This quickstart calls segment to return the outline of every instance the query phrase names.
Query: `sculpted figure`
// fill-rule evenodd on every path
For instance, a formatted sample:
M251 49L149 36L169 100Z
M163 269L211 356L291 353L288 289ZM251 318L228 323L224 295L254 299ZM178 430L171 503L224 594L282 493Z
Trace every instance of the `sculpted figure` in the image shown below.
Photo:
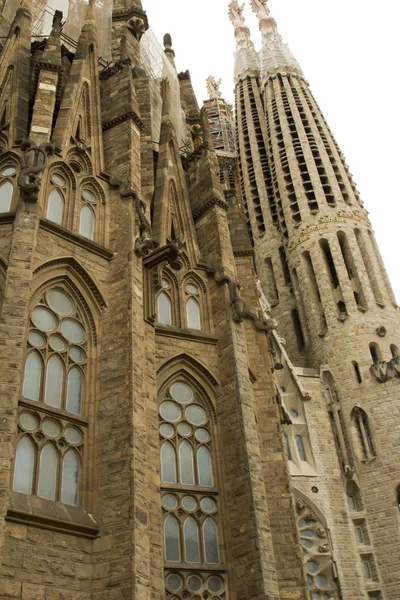
M54 154L54 146L49 143L40 145L39 147L30 140L24 140L21 146L22 149L25 150L22 161L22 168L18 178L18 183L25 200L31 202L37 202L41 183L41 174L46 168L48 155Z

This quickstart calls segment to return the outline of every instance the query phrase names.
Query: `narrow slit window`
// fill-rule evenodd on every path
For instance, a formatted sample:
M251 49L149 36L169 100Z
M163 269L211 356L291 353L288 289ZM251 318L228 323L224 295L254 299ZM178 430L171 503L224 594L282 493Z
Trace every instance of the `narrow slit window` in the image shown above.
M362 383L362 378L360 369L358 363L355 361L352 362L352 363L355 376L356 380L358 383Z

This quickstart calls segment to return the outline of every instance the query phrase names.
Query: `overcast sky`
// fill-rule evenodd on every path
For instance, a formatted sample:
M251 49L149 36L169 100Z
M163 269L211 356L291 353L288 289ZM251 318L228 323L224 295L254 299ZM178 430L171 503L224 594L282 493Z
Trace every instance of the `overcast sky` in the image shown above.
M400 171L400 100L398 75L400 4L397 0L279 0L269 0L270 7L283 37L300 63L318 102L346 158L370 216L398 301L400 301L400 270L397 265L398 255L395 244L400 236L400 189L397 183L397 175ZM232 26L227 15L228 0L142 0L143 8L147 11L150 25L160 40L166 31L171 34L176 55L176 63L179 71L189 69L199 101L206 97L205 80L209 74L222 79L222 91L227 99L233 101L233 55L235 44ZM260 37L256 20L246 0L246 15L256 48L260 47ZM51 0L52 6L59 6L63 1Z

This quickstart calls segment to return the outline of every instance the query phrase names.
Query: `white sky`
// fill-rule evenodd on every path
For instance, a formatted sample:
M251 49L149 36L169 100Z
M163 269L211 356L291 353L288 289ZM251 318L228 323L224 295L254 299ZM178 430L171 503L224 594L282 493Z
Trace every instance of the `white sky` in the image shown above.
M370 216L397 299L400 301L400 270L397 265L395 242L400 235L400 189L397 183L397 174L400 170L400 86L398 77L400 4L395 0L276 0L270 0L271 12L277 21L280 32L301 65L316 98L346 158ZM199 102L206 97L205 80L209 74L222 79L222 93L229 100L233 101L233 55L235 44L232 26L227 15L228 0L142 0L150 25L161 42L164 33L169 32L172 37L178 71L189 69ZM256 48L260 47L260 37L256 20L250 8L250 1L246 0L246 16ZM50 0L49 5L62 8L63 0Z

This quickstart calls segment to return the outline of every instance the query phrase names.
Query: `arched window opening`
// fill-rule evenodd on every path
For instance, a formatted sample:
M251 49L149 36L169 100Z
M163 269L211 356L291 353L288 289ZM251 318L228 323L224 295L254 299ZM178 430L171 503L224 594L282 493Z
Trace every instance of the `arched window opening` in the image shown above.
M191 563L200 563L200 555L199 534L198 527L196 523L192 517L188 517L184 523L184 537L185 557L185 561Z
M362 383L362 378L360 369L357 361L353 361L352 364L355 377L356 380L359 384Z
M166 561L179 562L181 558L180 547L179 526L177 521L172 515L168 515L164 523L164 533L165 553L165 557Z
M34 445L29 437L23 436L20 440L17 447L14 469L13 488L15 491L30 495L32 492L33 477L35 458L36 454Z
M52 221L58 224L62 224L64 207L64 199L59 190L55 188L50 193L48 201L47 214L47 218Z
M55 447L52 443L48 443L43 448L40 454L38 493L37 491L38 496L52 500L55 500L56 496L56 486L58 467L58 453Z
M365 411L358 407L354 407L352 415L356 428L358 439L358 444L361 450L361 459L368 462L373 459L376 455L372 434L368 417Z
M383 359L382 358L382 357L380 349L378 344L374 342L369 344L369 347L371 356L373 363L375 363Z
M76 505L78 504L79 486L79 479L80 463L79 458L75 450L71 449L64 455L62 477L61 500L64 504Z
M80 219L79 234L91 240L95 239L94 238L94 231L95 217L94 213L92 209L89 205L84 205L81 211L80 215Z
M163 324L172 325L172 303L170 298L167 292L163 291L159 294L157 303L158 309L158 322Z
M77 425L75 416L84 413L84 385L87 367L88 334L80 309L70 294L59 286L44 292L31 309L22 392L22 396L37 403L34 409L26 409L21 404L19 418L19 430L22 438L18 444L14 472L14 490L36 495L51 500L60 500L66 504L77 505L79 501L79 485L85 426ZM35 478L30 474L37 459ZM33 434L32 440L26 434ZM59 446L64 450L59 454Z
M23 388L23 396L31 400L39 400L41 388L43 365L41 354L37 351L32 351L27 356L25 366Z
M391 354L393 358L395 358L399 356L399 349L397 345L393 344L391 344L390 347Z
M12 183L7 179L0 183L0 213L10 212L11 208L11 204L14 190Z
M160 423L159 427L161 460L161 487L164 522L165 579L167 592L174 592L184 585L183 577L188 589L194 592L201 590L203 585L200 576L204 575L209 591L218 592L224 589L224 576L222 572L206 574L197 570L207 564L213 566L221 564L218 537L218 524L219 512L217 486L213 470L214 454L213 425L211 421L208 407L202 397L193 386L183 379L178 379L169 384L163 393L159 407ZM181 563L185 574L170 573L169 566L170 562Z
M198 283L190 279L186 279L183 289L184 298L184 302L186 309L186 319L187 327L198 330L202 329L202 312L201 308L202 304L202 291Z
M50 176L49 187L49 191L47 203L46 218L58 224L62 225L65 211L65 198L67 197L68 189L68 185L64 175L57 171L53 171Z

